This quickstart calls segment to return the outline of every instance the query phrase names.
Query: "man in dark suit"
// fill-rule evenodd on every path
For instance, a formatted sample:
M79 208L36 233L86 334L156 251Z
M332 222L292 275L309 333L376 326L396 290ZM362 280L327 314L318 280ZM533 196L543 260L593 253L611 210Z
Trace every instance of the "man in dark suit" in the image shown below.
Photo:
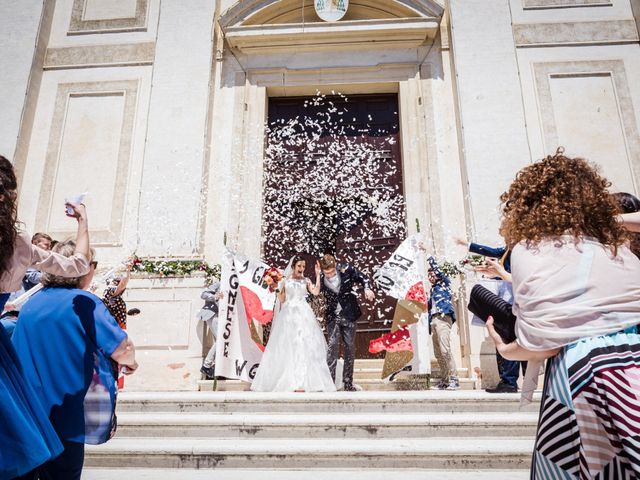
M345 391L355 391L356 389L353 384L353 374L355 358L355 347L356 325L357 320L362 314L355 289L358 283L364 288L365 297L370 301L374 300L375 296L369 285L368 279L359 271L350 265L336 264L335 258L331 255L324 255L320 261L322 271L321 278L321 290L325 297L326 301L325 320L328 333L328 353L327 362L332 376L335 380L336 368L340 347L340 338L344 343L344 361L343 382Z

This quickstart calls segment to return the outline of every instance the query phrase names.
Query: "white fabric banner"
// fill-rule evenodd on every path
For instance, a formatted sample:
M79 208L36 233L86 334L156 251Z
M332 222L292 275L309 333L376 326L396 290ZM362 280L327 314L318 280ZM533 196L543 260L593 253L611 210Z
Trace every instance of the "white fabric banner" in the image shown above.
M408 326L412 344L414 356L409 364L411 367L411 374L431 374L431 339L429 333L428 313L423 313L418 322Z
M276 295L262 285L262 277L269 266L262 261L249 258L244 255L227 251L222 266L221 290L225 296L220 302L220 317L219 315L216 349L215 375L252 382L259 366L264 348L260 327L272 321Z
M374 280L379 288L387 295L397 299L405 299L410 289L419 283L425 281L426 277L424 252L418 248L421 240L419 235L413 235L406 238L389 259L377 271L374 276Z

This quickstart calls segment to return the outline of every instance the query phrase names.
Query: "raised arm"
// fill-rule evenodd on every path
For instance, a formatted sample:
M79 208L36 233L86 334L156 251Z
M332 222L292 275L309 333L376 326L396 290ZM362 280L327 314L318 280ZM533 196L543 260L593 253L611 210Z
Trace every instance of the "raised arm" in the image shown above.
M318 260L315 265L315 269L316 279L315 284L312 284L308 278L307 281L307 288L309 292L315 296L319 296L321 285L320 287L321 268Z
M504 255L506 251L506 247L499 247L495 248L471 242L469 245L468 249L471 253L484 256L495 258L500 258Z
M635 213L624 214L617 216L618 220L622 223L627 230L634 232L640 232L640 212L633 212Z
M129 281L130 279L130 274L128 271L121 279L117 286L115 290L115 295L118 296L122 295L126 289Z
M88 227L88 223L85 205L83 204L75 204L67 203L66 206L72 210L71 214L67 213L68 216L76 219L78 223L76 238L76 245L75 254L81 253L88 258L90 255L90 247Z

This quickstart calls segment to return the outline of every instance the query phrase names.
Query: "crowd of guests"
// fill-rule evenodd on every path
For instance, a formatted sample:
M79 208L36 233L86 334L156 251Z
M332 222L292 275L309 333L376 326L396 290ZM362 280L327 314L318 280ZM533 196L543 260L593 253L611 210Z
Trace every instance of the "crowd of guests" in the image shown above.
M54 242L44 233L30 238L17 220L17 180L11 163L0 155L0 311L4 311L12 293L43 286L21 309L10 338L4 326L0 326L0 452L0 479L74 480L80 478L84 459L84 445L104 443L113 434L115 426L115 404L117 391L114 370L129 374L137 369L134 345L101 299L89 291L97 263L94 251L90 248L87 215L84 205L68 203L60 206L78 223L75 241Z
M516 393L521 368L523 400L530 400L545 362L546 372L532 466L532 479L581 478L640 478L640 336L636 327L640 322L640 238L631 232L640 232L640 201L630 194L610 194L610 184L588 160L567 157L562 150L522 169L501 199L502 207L501 235L505 245L497 248L464 242L470 251L487 257L487 262L477 269L490 278L499 278L511 285L514 340L503 337L494 318L487 317L487 329L496 346L501 381L491 392ZM55 243L47 235L26 236L16 217L17 182L10 161L0 156L0 311L15 291L44 286L20 311L11 340L4 325L0 329L0 460L0 478L78 479L82 469L85 443L102 443L111 437L115 428L116 370L132 373L137 369L134 346L126 334L126 306L118 300L127 286L124 278L110 285L104 302L88 290L97 265L94 252L90 247L85 206L67 203L69 217L77 221L76 240ZM457 389L459 384L450 344L451 327L456 320L449 281L432 258L429 262L429 314L436 356L443 376L438 388ZM214 332L220 286L213 286L203 297L207 303L202 317ZM213 375L214 352L212 348L203 365L203 374Z

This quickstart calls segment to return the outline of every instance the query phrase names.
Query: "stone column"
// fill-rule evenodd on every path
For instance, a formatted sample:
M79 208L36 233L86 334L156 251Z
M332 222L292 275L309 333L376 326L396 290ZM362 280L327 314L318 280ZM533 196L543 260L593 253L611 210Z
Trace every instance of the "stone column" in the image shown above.
M498 234L499 218L498 210L499 196L510 184L516 172L531 161L525 123L522 93L511 23L509 0L449 0L454 64L457 83L458 104L462 131L462 145L469 187L472 226L476 240L493 243L501 242Z
M188 2L177 0L164 0L161 7L153 75L140 202L139 255L160 255L187 256L199 254L203 180L203 169L213 45L213 23L215 0L192 0Z

